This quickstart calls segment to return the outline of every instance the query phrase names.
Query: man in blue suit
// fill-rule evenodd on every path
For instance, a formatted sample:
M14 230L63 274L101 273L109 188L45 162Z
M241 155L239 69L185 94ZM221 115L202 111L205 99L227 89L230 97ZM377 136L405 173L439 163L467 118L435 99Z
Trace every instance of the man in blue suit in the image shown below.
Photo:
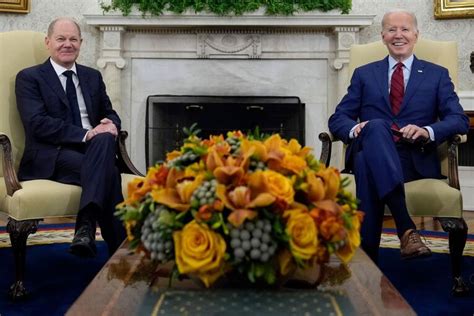
M332 133L349 145L346 153L346 168L355 174L357 190L357 196L361 203L360 207L366 214L361 229L362 247L373 260L377 261L385 204L389 207L393 216L401 244L401 257L406 258L414 258L428 256L432 253L421 239L415 225L409 216L406 205L404 191L404 182L425 178L441 178L440 166L437 154L437 145L447 140L451 135L467 133L469 125L451 81L447 69L423 60L419 60L412 53L418 37L417 20L413 13L402 10L394 10L385 14L382 20L382 40L387 47L389 55L384 59L360 67L355 70L347 93L336 108L335 113L329 118L329 128Z
M116 154L116 138L120 129L120 119L113 109L100 73L96 70L76 63L82 42L80 26L70 18L58 18L50 24L45 42L51 57L42 64L19 71L16 80L16 90L17 104L25 131L25 150L20 164L19 175L20 180L49 179L68 184L81 185L82 191L74 238L69 250L74 254L85 257L96 256L95 235L97 221L101 228L102 235L108 246L110 255L115 251L125 236L123 227L113 215L116 204L122 201L120 174L115 164Z

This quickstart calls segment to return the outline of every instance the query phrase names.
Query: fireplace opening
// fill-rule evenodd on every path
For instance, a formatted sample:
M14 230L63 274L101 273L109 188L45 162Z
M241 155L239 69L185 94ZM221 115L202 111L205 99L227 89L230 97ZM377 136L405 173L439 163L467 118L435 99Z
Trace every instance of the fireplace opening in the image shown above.
M253 131L257 126L262 133L278 133L286 139L295 138L303 145L305 144L305 104L301 102L300 98L295 96L200 96L152 95L147 98L145 145L147 167L165 159L166 153L182 146L185 136L182 127L190 127L193 123L197 123L199 129L201 129L200 137L205 138L212 134L224 134L228 131L239 130L245 133Z

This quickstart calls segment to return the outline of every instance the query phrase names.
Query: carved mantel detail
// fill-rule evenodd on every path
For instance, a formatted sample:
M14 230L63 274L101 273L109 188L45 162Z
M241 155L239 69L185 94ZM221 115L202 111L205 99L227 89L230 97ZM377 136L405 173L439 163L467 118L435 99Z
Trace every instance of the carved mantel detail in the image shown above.
M221 58L226 56L236 58L261 58L261 34L243 34L239 32L230 32L214 33L197 33L197 58L211 58L214 56Z

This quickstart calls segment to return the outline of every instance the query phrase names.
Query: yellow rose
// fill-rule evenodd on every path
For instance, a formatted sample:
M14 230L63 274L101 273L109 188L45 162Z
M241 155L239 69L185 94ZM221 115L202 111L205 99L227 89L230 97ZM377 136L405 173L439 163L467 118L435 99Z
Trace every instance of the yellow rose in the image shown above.
M173 236L175 247L175 257L178 269L181 274L196 274L204 283L208 287L225 272L224 267L225 262L224 257L226 249L226 244L222 236L209 229L206 224L199 224L194 220L189 223L180 231L174 231Z
M292 181L288 178L279 173L272 170L265 170L256 172L250 175L249 180L249 186L253 191L258 192L265 192L269 193L275 197L283 200L290 204L294 201L294 192L293 185Z
M281 167L285 169L289 170L296 174L298 174L304 170L306 167L307 169L307 164L305 160L301 157L295 155L287 154L283 159L281 163Z
M286 231L290 238L290 250L295 257L305 260L309 259L315 255L317 251L318 243L317 235L318 235L317 229L314 221L308 212L297 209L285 211L283 216L288 218L286 226Z

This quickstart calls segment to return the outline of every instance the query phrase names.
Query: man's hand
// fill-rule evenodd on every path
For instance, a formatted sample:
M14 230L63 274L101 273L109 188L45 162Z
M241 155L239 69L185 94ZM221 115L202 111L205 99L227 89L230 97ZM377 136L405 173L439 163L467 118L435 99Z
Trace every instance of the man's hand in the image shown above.
M357 138L360 133L365 126L368 122L369 121L365 121L360 123L359 123L354 130L354 137Z
M103 133L110 133L116 137L118 134L118 132L114 122L107 118L103 118L100 122L101 123L91 130L89 130L86 136L86 141L90 140L98 134Z
M410 124L400 129L400 132L403 133L403 137L406 138L415 140L421 137L421 139L425 140L429 140L430 136L427 130L424 128L411 124Z

